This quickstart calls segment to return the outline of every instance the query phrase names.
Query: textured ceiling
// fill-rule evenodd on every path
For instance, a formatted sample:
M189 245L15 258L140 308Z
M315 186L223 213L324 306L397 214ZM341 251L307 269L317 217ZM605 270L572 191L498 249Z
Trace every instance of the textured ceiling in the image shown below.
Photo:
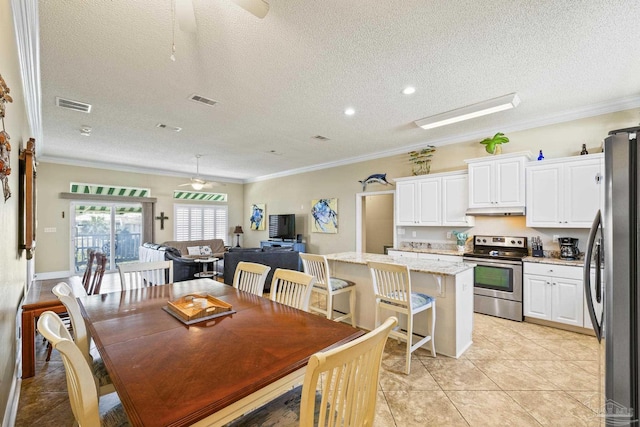
M175 29L176 60L171 62L172 28L171 0L40 0L42 102L44 135L39 154L41 160L189 176L195 173L195 154L201 152L200 173L211 178L248 181L312 167L407 151L429 144L439 145L560 120L640 106L640 2L636 0L525 0L482 1L474 0L270 0L270 12L261 20L227 0L193 0L197 29L194 34ZM517 109L427 131L415 126L415 120L517 91L522 101ZM91 114L65 110L55 105L56 96L93 104ZM188 100L194 93L220 102L211 108ZM183 129L178 133L157 128L158 122ZM412 97L400 94L407 84L418 88ZM90 138L79 135L82 125L93 128ZM344 116L345 107L354 107L356 115ZM315 141L314 135L326 136L330 141Z

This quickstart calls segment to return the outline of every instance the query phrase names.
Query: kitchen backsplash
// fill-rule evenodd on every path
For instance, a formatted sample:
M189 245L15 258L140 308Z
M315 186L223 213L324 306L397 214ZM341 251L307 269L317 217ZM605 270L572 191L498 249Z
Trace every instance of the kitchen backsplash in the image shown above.
M542 242L545 256L558 259L560 250L559 243L553 241L553 236L579 238L578 247L581 253L585 250L589 232L589 229L539 228L532 228L526 227L526 218L523 216L511 217L476 217L474 227L467 228L455 227L397 227L397 231L403 230L405 234L397 233L397 244L400 249L404 244L408 247L425 248L431 245L433 249L456 249L454 236L447 240L447 233L455 230L466 232L469 236L480 235L500 235L524 237L530 238L538 235ZM467 241L467 249L471 249L472 241Z

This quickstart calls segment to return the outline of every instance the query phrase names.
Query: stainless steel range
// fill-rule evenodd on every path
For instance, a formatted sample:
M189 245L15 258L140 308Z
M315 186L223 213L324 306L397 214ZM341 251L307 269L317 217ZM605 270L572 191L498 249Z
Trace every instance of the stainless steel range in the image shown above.
M474 311L476 312L519 321L523 321L522 298L523 293L522 270L523 266L522 259L528 255L527 237L495 236L474 236L473 251L464 254L463 260L477 264L474 273Z

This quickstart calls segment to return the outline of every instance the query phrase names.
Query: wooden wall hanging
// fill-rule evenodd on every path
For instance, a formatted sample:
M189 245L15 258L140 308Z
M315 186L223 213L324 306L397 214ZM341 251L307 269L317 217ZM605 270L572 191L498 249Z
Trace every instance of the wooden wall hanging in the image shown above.
M26 250L27 259L32 259L36 243L36 176L35 141L32 137L27 143L26 148L22 149L19 156L20 162L20 231L20 248Z
M9 142L10 137L9 136L5 129L4 120L6 109L6 103L14 102L9 94L10 90L3 78L0 74L0 118L2 125L2 130L0 130L0 180L2 183L4 199L5 203L10 198L11 194L8 181L8 177L11 173L10 160L10 156L11 146Z

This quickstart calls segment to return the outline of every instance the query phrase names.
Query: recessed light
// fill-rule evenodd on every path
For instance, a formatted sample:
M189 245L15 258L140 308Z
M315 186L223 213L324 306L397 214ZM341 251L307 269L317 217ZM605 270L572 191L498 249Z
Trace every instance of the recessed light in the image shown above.
M410 95L414 93L415 93L416 89L414 88L416 87L408 86L402 90L402 94L406 95Z
M352 108L347 108L344 112L345 115L351 116L355 114L355 110Z

